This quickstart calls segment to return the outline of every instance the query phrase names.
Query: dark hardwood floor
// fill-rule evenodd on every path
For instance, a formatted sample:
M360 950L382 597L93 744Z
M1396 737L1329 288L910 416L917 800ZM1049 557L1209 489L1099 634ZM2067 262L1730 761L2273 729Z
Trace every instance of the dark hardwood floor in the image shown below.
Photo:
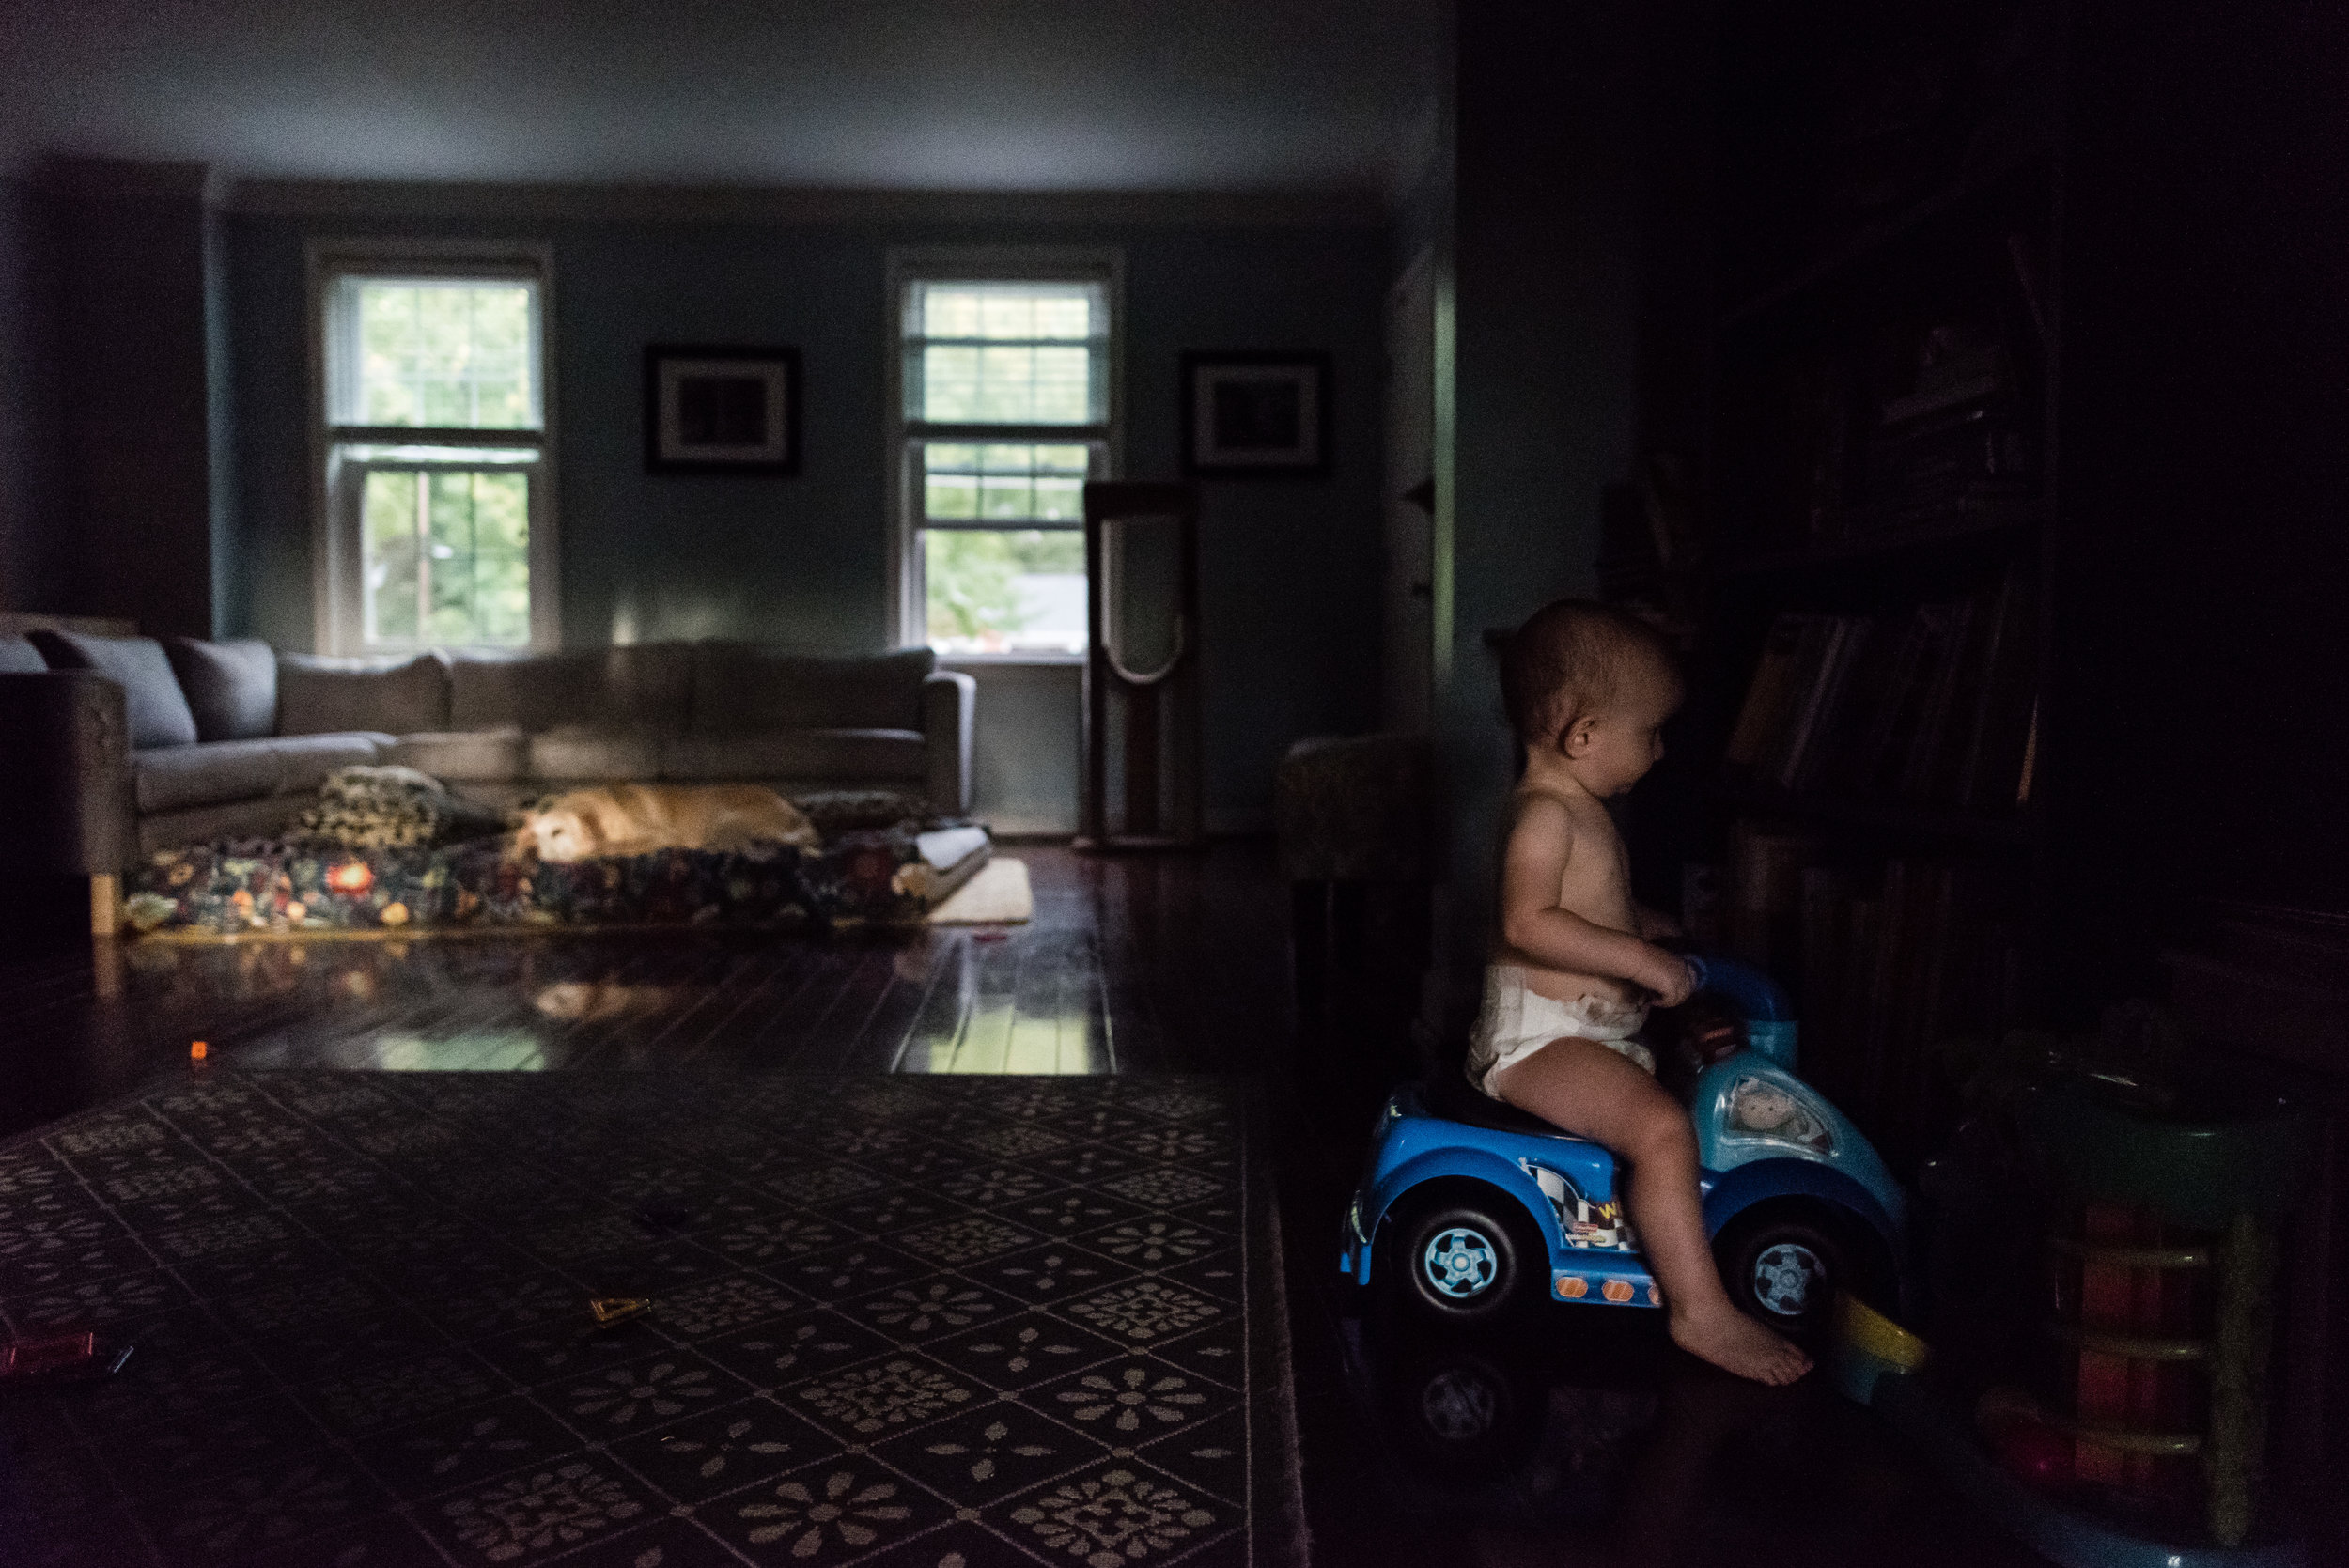
M95 962L86 943L52 941L49 952L0 961L0 1069L8 1074L0 1133L15 1132L124 1092L161 1072L185 1070L192 1041L205 1040L212 1059L244 1065L462 1070L762 1068L824 1071L1090 1073L1169 1068L1251 1072L1285 1042L1285 912L1260 848L1222 849L1206 862L1079 857L1054 846L1013 850L1030 864L1037 899L1034 922L1006 929L935 928L802 938L695 933L459 938L194 946L134 942Z
M1387 1330L1336 1275L1335 1233L1376 1100L1412 1060L1406 1034L1413 964L1372 921L1369 947L1330 978L1327 1014L1300 1027L1290 992L1289 899L1264 845L1237 843L1196 858L1095 858L1032 844L1006 847L1032 868L1036 917L1026 926L786 938L679 933L181 947L132 943L103 966L70 940L0 958L0 1132L17 1132L192 1067L189 1043L204 1039L213 1063L380 1069L700 1071L763 1067L854 1072L1223 1072L1253 1080L1279 1185L1305 1489L1317 1561L1339 1564L1653 1562L1990 1564L2038 1561L1964 1511L1873 1422L1814 1380L1775 1394L1722 1378L1672 1352L1655 1317L1563 1307L1512 1344L1442 1343ZM1463 1413L1487 1436L1456 1441Z

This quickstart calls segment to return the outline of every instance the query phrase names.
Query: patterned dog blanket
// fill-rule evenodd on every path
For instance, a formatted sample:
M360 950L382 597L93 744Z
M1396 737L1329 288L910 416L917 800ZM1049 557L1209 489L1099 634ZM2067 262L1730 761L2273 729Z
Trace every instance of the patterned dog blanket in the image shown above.
M366 767L338 768L320 787L319 802L303 815L299 824L301 836L357 847L400 847L469 839L498 832L505 823L501 813L450 793L438 780L409 767Z

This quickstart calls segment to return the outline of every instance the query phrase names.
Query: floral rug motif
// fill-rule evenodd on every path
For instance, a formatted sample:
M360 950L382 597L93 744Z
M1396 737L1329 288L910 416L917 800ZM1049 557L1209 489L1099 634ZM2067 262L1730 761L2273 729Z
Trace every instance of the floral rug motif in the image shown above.
M112 1378L0 1397L0 1534L12 1563L441 1565L871 1564L875 1568L1285 1564L1297 1510L1271 1245L1246 1157L1238 1091L1214 1078L257 1072L209 1069L0 1146L0 1336L13 1341L85 1327L134 1350ZM598 1328L590 1299L645 1297L648 1315Z

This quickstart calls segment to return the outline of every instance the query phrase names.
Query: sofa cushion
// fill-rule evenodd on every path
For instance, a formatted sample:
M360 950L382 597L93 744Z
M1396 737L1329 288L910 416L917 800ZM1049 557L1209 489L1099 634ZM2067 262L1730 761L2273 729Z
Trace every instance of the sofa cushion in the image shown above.
M721 737L692 735L663 738L661 744L661 778L678 782L753 781L921 781L925 773L925 737L908 729L810 729Z
M648 782L659 778L661 736L651 733L619 733L575 727L563 727L528 737L529 771L534 778L551 782Z
M135 751L132 759L136 802L141 814L167 812L212 804L265 798L275 792L279 763L269 741L245 740Z
M35 630L28 637L53 669L90 670L124 687L132 749L193 745L199 738L195 720L161 644L149 638L106 638L56 630Z
M163 649L194 719L199 741L255 739L273 735L276 727L277 669L275 653L266 642L257 639L220 643L171 636L163 640Z
M691 728L698 734L714 735L833 729L919 729L922 683L935 666L935 652L926 648L869 656L831 656L798 654L760 644L713 642L694 645Z
M660 643L538 654L460 653L451 656L450 729L464 732L511 726L534 733L568 726L617 729L677 730L684 728L692 671L692 646L679 643Z
M347 767L372 765L394 744L394 737L381 733L348 732L280 737L272 742L280 767L276 793L313 794L334 772Z
M286 735L367 731L402 735L449 730L448 664L440 654L428 653L381 658L341 658L295 654L278 655L278 734Z
M528 769L528 740L520 729L509 726L465 732L430 733L403 736L386 749L383 759L386 763L412 768L443 782L471 783L509 783L526 777Z
M350 733L293 737L216 742L134 752L132 761L135 799L141 814L166 813L281 795L313 793L336 768L374 762L384 737Z
M39 649L23 636L0 637L0 674L39 674L50 668Z

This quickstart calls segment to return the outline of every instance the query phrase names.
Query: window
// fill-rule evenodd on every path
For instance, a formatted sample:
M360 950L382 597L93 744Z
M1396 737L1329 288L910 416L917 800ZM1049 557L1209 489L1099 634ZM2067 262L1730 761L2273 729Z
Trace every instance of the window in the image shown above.
M418 256L323 257L319 277L326 529L320 645L348 653L435 646L523 646L555 642L544 328L545 268L537 258Z
M996 276L950 259L896 264L900 328L894 429L902 520L901 641L960 655L1065 656L1082 652L1087 626L1081 486L1112 473L1116 447L1112 318L1116 289L1113 257L1012 268Z

